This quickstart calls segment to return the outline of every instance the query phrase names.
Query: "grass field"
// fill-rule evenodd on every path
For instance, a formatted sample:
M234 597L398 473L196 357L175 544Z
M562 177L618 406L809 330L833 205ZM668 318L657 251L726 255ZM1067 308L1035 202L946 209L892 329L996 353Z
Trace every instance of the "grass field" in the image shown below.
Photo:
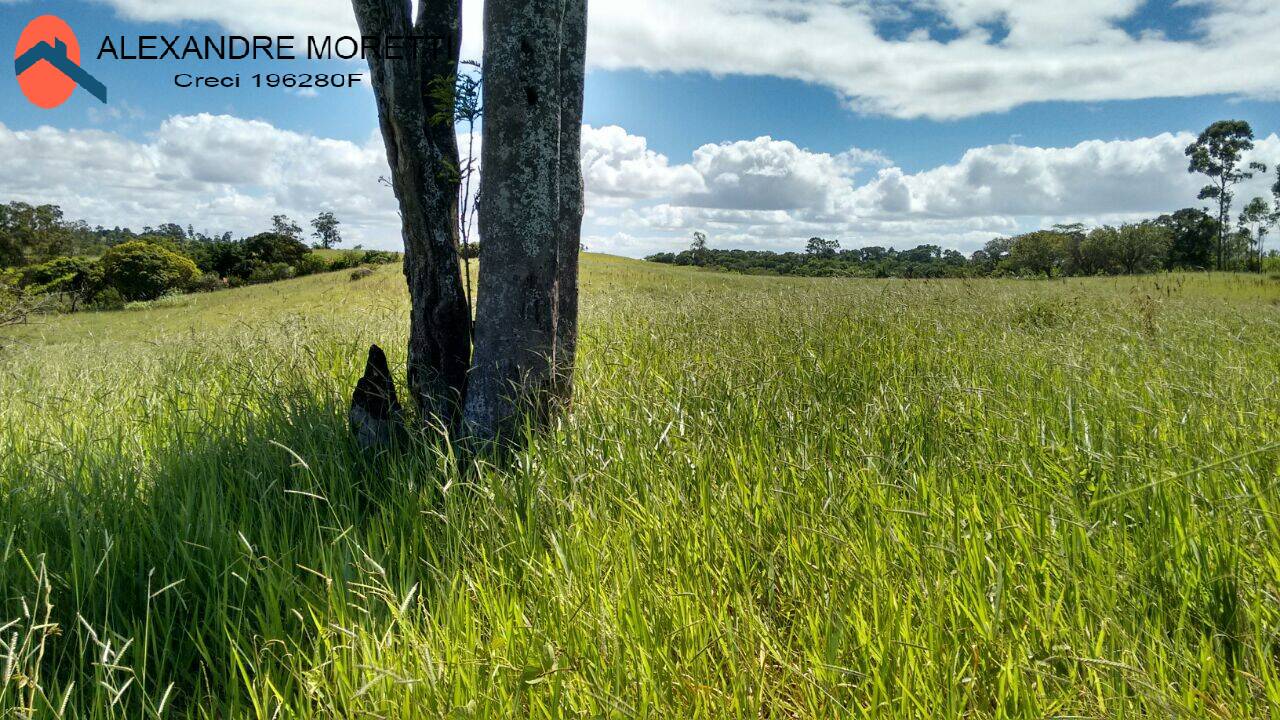
M483 463L463 466L434 438L394 456L363 458L347 435L344 405L372 341L403 363L407 300L397 267L354 283L341 273L182 299L149 309L53 318L4 338L0 369L0 718L41 717L357 718L480 717L1280 718L1280 282L1243 276L1175 276L1042 282L789 280L700 273L599 256L584 259L584 336L578 401L573 415L503 470Z

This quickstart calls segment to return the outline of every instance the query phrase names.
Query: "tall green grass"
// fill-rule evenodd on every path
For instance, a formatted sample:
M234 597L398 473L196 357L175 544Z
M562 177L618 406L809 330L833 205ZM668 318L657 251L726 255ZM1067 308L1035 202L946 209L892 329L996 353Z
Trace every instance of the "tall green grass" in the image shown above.
M789 280L715 275L588 255L580 381L575 412L504 467L459 459L440 438L421 438L405 452L367 458L354 447L344 424L345 403L370 342L380 342L402 364L407 314L402 279L393 267L354 283L344 273L197 297L182 306L56 318L22 332L0 359L0 717L135 718L703 717L1280 718L1280 282L1241 276L1174 276L1058 282Z

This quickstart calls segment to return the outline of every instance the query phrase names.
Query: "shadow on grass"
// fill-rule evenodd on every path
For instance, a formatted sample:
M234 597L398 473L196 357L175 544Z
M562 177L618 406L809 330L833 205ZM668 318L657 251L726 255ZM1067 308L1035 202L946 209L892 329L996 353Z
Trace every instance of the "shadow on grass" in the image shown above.
M411 437L394 450L373 454L359 450L347 427L344 407L315 395L266 398L256 413L230 413L226 424L201 424L176 416L146 428L149 448L139 456L116 448L69 448L39 467L5 463L14 483L0 499L0 518L7 530L0 538L0 624L25 614L40 591L38 568L47 568L52 630L40 634L28 674L50 706L65 697L72 708L113 707L127 717L150 716L162 702L179 714L207 707L217 716L251 710L249 684L267 680L281 697L305 695L307 688L297 687L299 659L311 655L318 637L336 627L391 625L397 607L413 588L427 588L466 561L468 501L457 489L460 472L450 448L439 438Z

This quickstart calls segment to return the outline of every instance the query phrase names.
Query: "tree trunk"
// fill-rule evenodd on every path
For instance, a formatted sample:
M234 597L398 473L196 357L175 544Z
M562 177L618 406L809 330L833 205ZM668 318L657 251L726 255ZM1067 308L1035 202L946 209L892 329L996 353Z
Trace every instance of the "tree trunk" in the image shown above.
M421 413L455 430L463 419L469 432L482 441L512 439L525 419L541 425L551 416L555 397L569 397L577 336L577 269L583 211L580 140L585 70L586 0L487 0L485 10L483 186L478 214L482 245L472 363L471 328L458 260L457 144L453 122L432 122L453 116L453 107L437 107L428 89L433 79L456 76L461 34L461 0L421 0L417 23L411 26L408 0L352 0L364 36L446 38L443 48L419 44L417 56L406 61L372 54L369 61L381 125L404 229L405 269L411 294L410 385Z
M1230 220L1229 215L1229 207L1228 184L1226 180L1226 173L1225 171L1219 185L1219 228L1217 269L1221 272L1225 270L1226 251Z
M438 421L451 428L459 425L470 357L470 319L459 267L457 216L458 154L452 107L439 107L429 94L429 83L435 78L456 76L461 39L461 0L421 0L417 23L411 23L409 0L352 0L362 35L380 38L418 36L442 40L414 45L399 41L393 52L368 54L371 77L395 192L402 220L405 251L404 270L409 287L411 307L408 371L410 388L424 422ZM432 122L443 113L450 120Z
M560 30L564 0L486 0L484 12L485 47L483 64L485 113L482 148L483 185L478 215L481 247L474 357L466 404L466 421L471 432L481 441L512 440L525 419L540 425L548 418L553 390L557 287L561 234L561 157Z
M556 289L556 324L554 356L554 391L559 400L566 404L572 399L578 332L578 306L579 258L584 207L584 189L581 165L581 133L584 97L587 20L587 0L564 0L561 30L560 73L561 100L560 117L560 219Z

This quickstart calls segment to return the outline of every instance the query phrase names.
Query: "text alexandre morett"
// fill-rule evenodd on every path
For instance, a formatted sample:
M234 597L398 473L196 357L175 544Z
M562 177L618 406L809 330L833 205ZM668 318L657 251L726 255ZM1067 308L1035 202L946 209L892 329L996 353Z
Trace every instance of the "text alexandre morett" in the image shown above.
M379 57L389 60L413 58L421 52L437 52L444 48L445 38L419 35L392 36L307 36L301 39L297 36L183 35L142 35L138 36L104 36L96 59L110 58L125 61L244 60L346 60Z

